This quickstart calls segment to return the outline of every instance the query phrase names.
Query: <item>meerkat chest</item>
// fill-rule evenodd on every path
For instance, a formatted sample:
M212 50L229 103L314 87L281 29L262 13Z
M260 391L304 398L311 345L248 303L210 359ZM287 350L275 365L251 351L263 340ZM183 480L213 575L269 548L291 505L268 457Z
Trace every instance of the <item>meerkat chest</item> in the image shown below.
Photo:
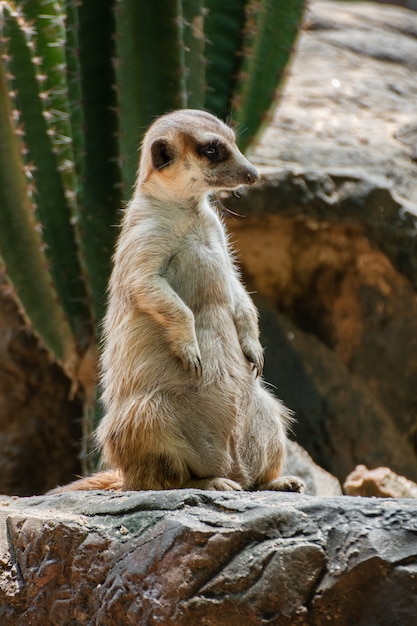
M230 277L232 266L221 225L212 225L204 223L194 225L183 238L174 252L168 264L166 278L173 288L191 308L201 308L206 301L212 303L226 303L230 298Z

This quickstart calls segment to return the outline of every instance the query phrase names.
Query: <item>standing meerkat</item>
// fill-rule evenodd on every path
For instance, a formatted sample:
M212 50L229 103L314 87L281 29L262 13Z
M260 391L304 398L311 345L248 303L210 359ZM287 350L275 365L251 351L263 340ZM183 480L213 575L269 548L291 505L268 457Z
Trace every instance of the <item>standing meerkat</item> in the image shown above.
M227 241L224 225L208 199L211 191L254 184L259 178L257 171L238 150L233 130L212 115L199 110L182 110L159 117L150 127L143 141L140 164L134 194L125 212L114 256L114 265L109 287L109 303L104 325L104 346L101 364L105 414L96 432L105 462L111 469L77 481L62 489L116 488L128 490L190 488L225 490L258 489L301 491L303 484L297 477L279 477L285 456L288 411L265 387L262 381L263 349L260 343L257 310L242 283Z

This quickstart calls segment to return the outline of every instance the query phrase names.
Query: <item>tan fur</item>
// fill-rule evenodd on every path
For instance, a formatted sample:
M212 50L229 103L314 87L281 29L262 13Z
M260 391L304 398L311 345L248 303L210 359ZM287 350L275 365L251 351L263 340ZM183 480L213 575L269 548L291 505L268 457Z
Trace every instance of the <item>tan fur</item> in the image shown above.
M224 490L267 488L300 491L302 484L298 478L279 478L285 454L287 410L265 387L260 377L263 365L263 350L259 340L257 311L239 277L221 220L208 199L208 192L254 183L258 178L256 170L238 150L232 130L210 114L191 109L168 114L156 120L147 133L143 143L138 177L133 197L125 212L114 258L114 266L109 288L109 303L104 325L104 346L102 360L103 399L106 412L97 432L105 463L123 476L123 486L111 479L109 472L100 473L65 488L111 488L114 484L133 490L195 487Z
M82 478L67 485L49 491L48 494L50 495L77 490L112 490L121 491L123 484L123 478L120 472L113 470L108 470L97 473L91 476Z

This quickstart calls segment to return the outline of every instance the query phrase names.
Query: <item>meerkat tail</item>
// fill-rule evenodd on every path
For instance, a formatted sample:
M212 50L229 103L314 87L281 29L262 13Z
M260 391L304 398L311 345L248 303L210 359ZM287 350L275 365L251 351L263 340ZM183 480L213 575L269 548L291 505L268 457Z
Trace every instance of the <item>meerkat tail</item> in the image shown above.
M123 480L121 474L114 470L106 470L77 480L67 485L58 487L52 490L48 491L47 495L53 495L71 491L92 490L113 490L120 491L122 488Z

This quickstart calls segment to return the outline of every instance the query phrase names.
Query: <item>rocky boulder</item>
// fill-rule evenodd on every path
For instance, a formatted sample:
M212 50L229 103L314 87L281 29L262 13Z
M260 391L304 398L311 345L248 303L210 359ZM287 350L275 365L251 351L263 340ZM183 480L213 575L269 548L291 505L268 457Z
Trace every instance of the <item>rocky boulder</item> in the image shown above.
M399 476L387 467L380 467L369 471L365 465L358 465L347 478L343 486L345 493L349 495L374 496L379 497L406 498L417 498L417 484L408 480L403 476Z
M355 174L359 179L383 183L415 206L417 201L416 154L417 111L415 105L417 94L415 71L417 67L417 16L415 12L400 8L368 2L343 2L323 0L311 0L308 4L308 12L285 89L274 119L253 154L255 161L260 165L274 168L279 164L306 170Z
M416 392L417 368L417 158L417 89L415 79L417 64L417 14L411 11L372 3L330 2L312 1L280 107L252 157L263 173L264 182L238 199L234 195L223 200L228 209L245 217L229 216L227 222L242 262L244 276L249 289L257 293L266 355L265 375L298 418L293 430L298 440L319 464L342 480L358 465L386 466L413 480L417 480Z
M11 295L10 288L0 273L0 493L23 495L42 493L58 484L70 481L81 469L79 458L78 442L81 437L82 400L71 388L71 382L57 365L52 362L23 320Z
M99 625L232 626L267 624L281 626L321 626L328 623L334 626L395 626L414 626L417 610L417 502L413 500L380 500L346 497L323 499L267 492L251 493L218 493L187 491L104 494L99 492L66 494L17 500L5 499L0 502L0 621L2 625Z
M415 69L417 65L417 15L411 11L369 3L329 2L310 1L304 29L279 109L252 158L264 174L264 183L240 198L227 198L227 206L246 218L229 218L228 224L239 249L247 285L257 293L266 356L265 377L298 418L293 434L319 464L342 480L359 464L366 464L370 469L383 465L411 479L417 480L415 385L417 370L417 263L416 222L417 190L416 131L417 127ZM22 494L39 493L80 473L79 448L82 403L78 397L71 400L71 384L40 348L15 309L4 283L0 292L0 442L0 492ZM309 469L310 493L323 493L316 483L314 463ZM302 467L301 457L291 467ZM335 482L329 493L339 493Z

